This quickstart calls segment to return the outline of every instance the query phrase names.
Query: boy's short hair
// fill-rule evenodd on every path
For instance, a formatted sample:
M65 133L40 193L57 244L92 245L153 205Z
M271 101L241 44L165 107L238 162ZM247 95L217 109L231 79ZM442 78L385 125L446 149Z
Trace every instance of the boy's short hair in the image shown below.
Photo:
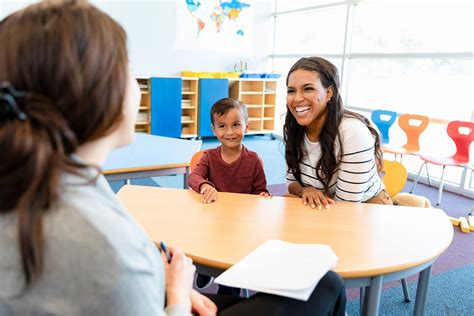
M236 100L232 98L224 98L219 100L214 103L211 109L210 115L211 117L211 124L214 125L214 114L217 114L218 116L222 116L227 113L230 109L237 108L239 108L242 112L244 116L245 122L247 122L248 118L248 113L247 108L244 103L238 100Z

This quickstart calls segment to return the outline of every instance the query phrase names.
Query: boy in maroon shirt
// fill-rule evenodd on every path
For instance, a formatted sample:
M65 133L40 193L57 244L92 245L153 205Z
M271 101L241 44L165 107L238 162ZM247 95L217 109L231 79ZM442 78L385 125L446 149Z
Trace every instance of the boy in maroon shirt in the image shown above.
M191 188L201 194L203 203L211 203L217 199L217 192L226 192L256 194L267 197L271 197L266 188L266 180L262 160L255 152L249 150L242 145L242 140L249 127L247 108L242 102L229 98L225 98L216 102L211 109L211 126L221 145L214 149L206 150L198 163L189 176L188 183ZM202 289L211 283L212 278L198 273L196 281L197 287ZM237 296L240 294L240 289L220 285L218 294L229 294Z
M203 203L211 203L217 199L217 192L230 192L237 193L258 194L266 197L270 196L266 188L266 180L262 161L258 154L247 149L242 143L243 138L248 129L248 116L246 107L242 102L229 98L225 98L216 102L211 109L211 126L221 145L214 149L206 150L197 165L189 176L188 183L191 188L201 194Z

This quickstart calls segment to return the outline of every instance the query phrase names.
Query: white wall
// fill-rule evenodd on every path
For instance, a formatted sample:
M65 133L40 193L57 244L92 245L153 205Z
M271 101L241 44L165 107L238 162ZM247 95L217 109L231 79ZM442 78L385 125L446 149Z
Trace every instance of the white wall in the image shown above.
M245 36L229 40L223 37L216 36L216 40L203 46L196 37L195 29L179 27L188 20L187 12L184 6L185 0L111 1L92 1L95 5L116 19L126 29L129 40L129 53L133 71L135 75L148 76L166 76L179 75L182 70L203 71L233 71L234 64L241 59L249 60L251 68L256 71L265 72L271 72L268 56L271 52L273 36L273 20L270 15L273 8L273 1L269 0L254 1L250 0L244 1L252 5L248 10L252 18L245 28ZM0 0L0 19L13 12L34 1L22 1Z

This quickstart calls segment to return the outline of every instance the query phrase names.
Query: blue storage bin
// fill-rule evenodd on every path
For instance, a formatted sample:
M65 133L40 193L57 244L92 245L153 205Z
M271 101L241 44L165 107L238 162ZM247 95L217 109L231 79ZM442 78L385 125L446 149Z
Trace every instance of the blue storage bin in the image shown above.
M280 78L281 75L279 74L268 74L264 73L266 74L261 74L261 78L270 79L275 79Z
M269 74L264 74L263 73L262 78L270 78L275 79L280 78L281 75L279 74L271 73Z
M261 75L263 74L257 74L247 73L243 73L239 76L242 78L261 78Z

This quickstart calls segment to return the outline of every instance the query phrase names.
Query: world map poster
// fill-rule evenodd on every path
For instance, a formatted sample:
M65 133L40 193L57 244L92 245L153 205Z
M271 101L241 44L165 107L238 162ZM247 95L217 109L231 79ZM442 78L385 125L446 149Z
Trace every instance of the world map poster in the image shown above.
M247 42L248 33L252 26L253 14L250 3L237 0L181 0L176 2L177 8L177 32L176 41L178 48L189 48L189 45L196 45L204 49L207 47L211 50L219 50L224 51L236 45L241 45ZM220 47L225 44L227 47Z

